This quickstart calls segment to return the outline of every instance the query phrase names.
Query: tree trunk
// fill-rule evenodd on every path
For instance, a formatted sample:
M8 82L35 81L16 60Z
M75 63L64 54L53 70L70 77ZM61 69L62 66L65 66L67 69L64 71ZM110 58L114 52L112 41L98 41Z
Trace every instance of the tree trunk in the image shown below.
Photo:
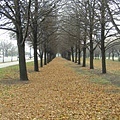
M94 55L92 54L94 54L93 50L90 50L90 69L94 69L93 60L94 59Z
M22 81L27 80L28 80L27 71L26 67L25 54L25 48L24 44L22 45L18 45L19 59L19 64L20 76L20 80L24 80Z
M31 47L30 45L30 49L29 58L31 59L32 58L31 51Z
M3 50L3 54L2 52L3 56L3 64L5 62L4 59L4 55L5 57L4 52L4 48Z
M37 45L35 37L36 38L34 35L35 39L34 37L34 46L33 44L34 52L34 71L38 72L39 70L38 66L38 62L37 49Z
M19 63L20 78L20 80L24 80L22 81L27 80L28 80L27 71L26 67L25 54L25 43L23 39L23 33L22 28L21 17L20 8L19 1L18 0L14 1L15 3L16 8L15 6L16 10L16 17L17 23L15 25L17 32L16 36L17 34L17 41L18 49Z
M118 61L120 61L120 49L117 53L118 57Z
M118 56L118 61L120 61L120 53Z
M46 46L45 44L44 53L44 65L47 65L47 55Z
M72 62L74 62L74 49L75 48L71 47L71 52L72 58Z
M53 58L53 54L51 52L50 54L50 58L49 62L51 62Z
M71 60L71 54L68 50L67 55L68 53L67 59L70 60Z
M47 53L47 63L51 62L50 61L51 53Z
M5 57L8 57L8 50L5 50Z
M43 52L41 52L40 57L40 67L43 67Z
M86 67L86 36L84 40L83 53L83 63L82 67Z
M21 28L19 28L19 33L17 34L17 41L18 41L19 71L20 71L20 80L23 80L24 81L24 80L28 80L28 76L27 77L26 60L25 60L25 43L24 42L22 43L23 40L22 29ZM21 44L22 43L22 44Z
M33 34L33 38L34 36L33 41L34 55L34 71L38 71L37 72L39 71L38 65L38 61L37 50L37 35L38 27L37 23L38 19L38 0L35 0L35 11L34 24L33 23L34 27L33 30L34 28L33 32L34 30Z
M110 59L110 55L111 53L109 51L108 56L109 61Z
M105 51L104 44L101 40L101 46L102 46L101 50L102 56L102 73L106 73L106 62Z
M101 9L101 47L102 61L102 73L106 73L106 62L105 51L105 47L104 43L105 39L105 2L106 1L102 0Z
M75 63L77 63L77 44L76 42L75 51Z
M92 22L94 21L89 20L91 21L90 24L91 22L90 27L90 69L94 69L93 61L94 57L94 53L93 44L93 38L92 37L93 33L93 29L92 26L93 28Z
M81 51L79 47L78 52L78 63L80 66L81 62Z
M114 61L114 56L115 56L113 51L112 54L112 61Z

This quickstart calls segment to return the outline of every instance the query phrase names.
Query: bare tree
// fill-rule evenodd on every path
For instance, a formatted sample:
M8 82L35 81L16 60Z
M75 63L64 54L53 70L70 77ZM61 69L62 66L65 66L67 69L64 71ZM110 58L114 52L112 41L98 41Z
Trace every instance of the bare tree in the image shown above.
M110 1L106 0L105 0L105 4L108 11L109 15L111 19L111 21L115 28L118 33L120 34L120 27L119 29L120 23L119 25L120 18L116 17L116 15L120 17L120 1L118 0L108 0Z
M11 62L12 60L13 55L15 55L17 53L16 48L12 43L5 40L2 40L0 43L0 49L2 53L3 58L3 62L5 62L4 57L12 56L11 57Z
M37 41L38 37L37 39L38 29L38 10L39 8L38 7L39 3L38 5L38 0L34 0L36 1L33 1L33 5L34 4L31 11L31 29L33 37L33 42L34 56L34 71L39 71L38 64L37 50Z
M25 42L27 35L28 28L29 22L29 14L31 2L31 0L28 1L30 2L28 2L25 0L12 0L10 1L6 0L2 0L0 6L0 18L2 22L0 25L0 29L10 30L11 31L15 32L17 37L17 41L19 57L19 62L20 76L20 80L28 80L27 72L26 68L25 55Z
M8 51L11 45L11 43L7 41L8 42L4 41L1 41L0 44L0 49L2 53L3 59L3 64L4 62L4 57L7 57L8 55Z
M31 17L31 28L30 32L31 31L30 35L32 39L32 42L34 50L34 69L35 71L39 71L38 66L38 61L37 54L38 54L37 50L39 49L39 56L41 57L41 61L43 56L43 50L44 52L44 56L45 56L44 60L44 64L46 64L47 58L46 59L47 51L46 52L47 47L46 43L48 40L48 31L49 31L47 27L48 26L50 21L48 21L46 20L48 20L48 16L51 16L52 18L51 12L53 12L56 8L56 4L60 1L58 0L51 0L53 1L46 0L40 1L36 0L32 2ZM46 23L45 23L46 21L48 22Z

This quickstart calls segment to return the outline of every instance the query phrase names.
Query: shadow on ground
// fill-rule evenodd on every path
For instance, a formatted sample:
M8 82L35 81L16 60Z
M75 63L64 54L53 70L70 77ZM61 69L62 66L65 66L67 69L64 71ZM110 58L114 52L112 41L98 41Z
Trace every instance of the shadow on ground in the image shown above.
M68 63L70 67L76 71L76 72L80 74L84 74L89 76L93 75L100 76L101 79L108 81L107 83L109 83L116 86L120 87L120 75L113 73L107 72L106 74L102 74L100 69L91 69L91 71L87 65L87 67L83 67L79 65L75 64L72 64Z
M18 79L2 79L4 80L0 80L0 84L7 85L16 85L19 84L17 85L22 84L28 84L30 82L28 81L22 81Z

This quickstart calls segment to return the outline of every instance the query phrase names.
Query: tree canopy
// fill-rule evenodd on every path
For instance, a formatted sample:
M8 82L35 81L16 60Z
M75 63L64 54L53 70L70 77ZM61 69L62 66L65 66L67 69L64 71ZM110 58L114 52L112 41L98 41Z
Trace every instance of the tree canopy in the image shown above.
M105 62L107 50L114 46L120 44L120 22L119 24L120 16L120 1L118 0L60 0L31 0L0 0L0 29L8 30L16 33L16 37L17 41L19 57L20 79L23 80L28 80L27 73L25 58L25 41L28 41L30 45L34 50L34 71L39 71L38 60L38 55L40 58L42 68L43 64L43 56L44 58L44 66L49 62L55 57L58 52L64 57L76 63L81 64L81 57L83 57L82 67L86 67L86 57L89 56L90 58L90 69L94 69L94 62L93 64L94 55L98 48L101 52L102 60L102 73L106 73L106 62ZM114 37L116 39L110 39Z

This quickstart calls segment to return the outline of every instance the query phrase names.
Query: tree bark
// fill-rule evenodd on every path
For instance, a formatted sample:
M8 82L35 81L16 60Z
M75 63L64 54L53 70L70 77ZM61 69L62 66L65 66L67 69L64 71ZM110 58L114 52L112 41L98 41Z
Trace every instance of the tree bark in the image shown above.
M44 65L47 65L47 53L46 42L44 45Z
M94 57L93 42L92 37L92 28L90 28L90 69L94 69L93 61Z
M43 67L43 50L40 55L40 67Z
M37 71L35 72L39 71L38 65L38 61L37 50L37 39L35 34L34 39L33 47L34 49L34 71Z
M110 57L111 53L109 51L108 56L109 61L110 59Z
M20 76L20 80L24 80L22 81L27 80L28 80L27 71L26 67L25 54L25 49L24 45L18 45L19 57L19 64Z
M17 34L17 41L18 41L19 71L20 71L20 80L23 80L24 81L24 80L28 80L28 76L27 77L26 60L25 60L25 45L24 42L22 43L23 40L22 30L21 27L19 28L19 33ZM20 25L21 26L21 25ZM22 43L22 44L21 43Z
M82 67L86 67L86 35L85 35L83 48L83 63Z
M114 55L115 57L114 53L114 50L112 50L112 61L114 61Z
M33 40L34 56L34 71L38 71L37 72L39 71L38 65L38 61L37 50L37 35L38 27L37 23L38 17L38 0L35 0L35 15L33 23L34 27L33 30L34 28L33 32L34 30L33 37L34 37Z
M26 67L25 54L25 44L23 38L22 25L21 20L21 16L19 2L18 0L14 2L16 3L15 4L16 8L15 6L16 12L16 17L17 23L15 25L17 32L17 42L18 48L19 62L19 66L20 76L20 80L24 80L22 81L27 80L28 80L27 71Z
M78 63L80 66L81 62L81 51L79 46L78 53Z
M71 50L72 62L74 62L74 49L75 48L71 47Z
M69 60L71 60L71 54L68 50L67 55L68 53L67 58Z
M102 73L106 73L106 62L105 49L105 43L104 45L105 39L105 0L102 0L101 9L101 47L102 61Z
M77 44L76 42L75 51L75 63L77 63Z

